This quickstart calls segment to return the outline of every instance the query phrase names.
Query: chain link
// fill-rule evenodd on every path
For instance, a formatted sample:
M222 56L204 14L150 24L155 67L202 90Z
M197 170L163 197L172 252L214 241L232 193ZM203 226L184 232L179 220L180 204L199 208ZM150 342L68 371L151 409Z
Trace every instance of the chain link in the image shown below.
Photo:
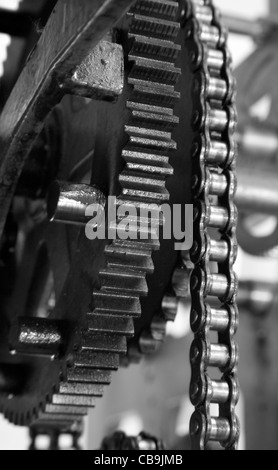
M192 370L192 377L190 389L191 400L196 409L191 419L190 430L194 450L206 450L210 441L219 442L226 450L237 450L239 437L239 425L235 410L239 396L239 387L237 375L238 357L238 348L234 338L238 327L238 312L236 301L238 282L233 269L237 254L236 228L237 224L237 212L234 202L236 187L235 167L237 154L234 135L236 129L237 117L234 103L236 87L231 70L231 59L227 49L227 34L221 23L218 11L212 4L211 0L197 0L186 3L184 14L184 23L187 48L194 75L193 82L193 127L196 137L192 148L193 174L192 182L194 211L194 244L190 255L195 267L191 277L191 294L192 298L191 325L195 337L191 349L190 357ZM219 405L219 412L217 418L211 415L211 404Z

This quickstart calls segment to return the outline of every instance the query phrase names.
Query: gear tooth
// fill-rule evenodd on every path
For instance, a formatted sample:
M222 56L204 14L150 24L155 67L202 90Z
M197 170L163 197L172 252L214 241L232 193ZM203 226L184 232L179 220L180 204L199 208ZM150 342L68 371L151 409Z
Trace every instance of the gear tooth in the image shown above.
M118 335L111 335L100 332L97 333L93 332L87 332L83 334L81 349L83 351L90 351L104 353L109 353L126 354L127 350L127 342L126 338Z
M135 55L129 54L129 60L134 63L129 78L130 80L135 79L150 81L156 83L164 85L168 85L175 86L177 82L181 75L181 69L175 67L172 63L139 57Z
M78 395L66 395L55 394L52 399L53 404L56 405L74 406L87 407L92 408L90 407L95 407L95 397Z
M81 414L74 417L67 414L63 415L64 414L59 414L41 413L38 419L33 423L32 427L38 427L45 430L50 429L54 429L62 433L69 433L73 431L73 426L74 428L77 421L81 421L85 417Z
M94 293L95 313L122 316L141 317L141 306L139 298L135 297L118 294L103 292L102 291Z
M124 271L107 269L100 272L100 277L103 290L114 290L129 294L134 295L144 296L148 294L148 288L146 280L145 275L141 273L136 273L131 271L122 272Z
M171 116L166 114L161 114L154 112L145 112L136 110L132 110L132 117L131 124L138 126L138 125L145 126L149 129L164 131L168 131L168 138L172 139L171 138L171 133L174 129L179 123L179 118L175 116Z
M117 370L119 366L119 354L107 353L108 354L92 352L94 351L85 350L79 353L75 354L74 361L75 367L94 369L100 369L112 371L113 370Z
M145 147L149 149L166 150L176 150L177 146L176 142L172 140L162 140L143 138L144 137L131 136L130 139L130 144L135 146L136 147Z
M174 41L176 40L180 29L180 25L176 22L163 19L156 18L152 16L146 16L137 13L133 15L132 22L130 28L131 33L135 34L148 36L159 39L163 38L167 40Z
M134 6L131 10L131 12L136 13L144 14L146 16L154 16L157 18L167 18L176 19L178 14L179 9L179 5L177 1L161 0L138 0Z
M125 132L131 136L141 136L144 138L149 138L160 139L166 141L171 141L171 133L158 129L153 128L152 126L148 127L147 127L145 123L144 127L139 124L134 124L134 122L130 121L130 123L125 126Z
M120 247L110 246L106 248L106 255L109 267L113 268L117 266L123 269L131 269L134 271L142 271L151 274L154 270L154 266L150 251L145 253L139 250L129 250L131 251L124 250Z
M128 83L133 86L134 90L131 99L137 103L142 103L146 105L152 105L170 107L172 108L172 112L173 114L173 109L180 99L180 92L176 91L174 87L167 85L168 86L153 83L148 80L142 80L134 78L129 78Z
M67 374L67 378L68 382L75 382L84 383L99 384L108 385L111 383L112 375L111 371L107 370L96 369L92 369L79 367L74 367L70 369L69 368Z
M164 60L169 62L175 64L178 58L181 48L182 47L170 41L167 41L163 39L157 39L149 37L137 35L130 33L130 37L133 38L133 44L130 53L131 56L147 58L151 58L151 59L155 57L159 60Z
M107 334L122 335L120 336L130 337L134 336L134 324L132 318L124 317L120 317L107 315L87 314L88 330L91 332L97 332L101 331Z
M149 175L156 175L166 177L172 176L174 174L174 170L172 166L167 164L161 167L160 166L144 165L144 164L128 162L127 165L127 170L129 171L142 173L143 172Z
M74 417L86 416L88 412L88 411L87 407L81 408L83 407L69 406L65 406L48 404L47 406L46 404L45 414L56 415L60 415L64 416L66 415L73 416L75 420L76 418Z
M161 165L161 166L169 164L169 156L165 152L157 150L148 150L139 147L137 148L131 146L127 146L123 151L122 155L124 159L128 162L136 162L144 164Z
M104 393L104 385L100 384L91 384L77 383L79 382L74 383L74 382L69 383L65 382L60 383L60 388L59 393L62 395L80 395L94 397L102 397Z
M146 240L139 240L135 241L127 240L117 240L114 242L114 246L125 247L128 249L136 249L144 251L149 249L153 251L156 251L160 249L160 244L159 240L155 240L150 239Z
M123 171L120 177L120 182L124 188L131 188L144 190L151 191L155 190L155 191L164 193L166 183L164 178L155 177L151 178L144 174L133 172Z
M132 99L130 99L127 103L127 108L132 110L133 112L135 111L139 111L149 113L155 113L159 115L163 115L166 117L173 117L173 109L170 105L168 107L161 105L161 103L153 104L144 102L149 100L145 99L143 102L143 99L139 100L133 95Z

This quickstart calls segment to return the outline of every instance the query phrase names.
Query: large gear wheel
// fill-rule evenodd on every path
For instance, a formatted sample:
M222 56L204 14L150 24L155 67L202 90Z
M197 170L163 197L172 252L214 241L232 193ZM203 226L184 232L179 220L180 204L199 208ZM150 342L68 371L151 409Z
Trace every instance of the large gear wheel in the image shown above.
M180 10L178 1L139 0L125 18L121 20L113 31L113 42L124 46L125 82L122 94L115 104L87 100L77 97L65 97L60 105L54 110L32 152L22 174L7 222L2 244L3 276L8 272L13 280L13 290L1 293L1 370L3 381L0 409L8 419L16 424L58 428L64 431L75 430L111 380L111 373L119 367L120 356L127 353L127 340L135 334L140 340L143 353L142 334L154 317L159 318L161 328L169 317L161 315L161 304L178 259L173 240L115 241L90 241L85 237L84 228L51 224L46 219L44 198L53 179L98 187L105 196L116 195L119 203L160 204L166 202L184 204L190 202L190 143L192 139L190 100L190 71L185 50L181 51L182 35L179 20ZM35 187L29 187L30 173L38 165ZM18 333L12 345L16 354L10 356L11 328ZM30 338L37 343L37 353L25 346ZM47 344L51 351L50 357L41 357L41 349ZM157 344L157 337L155 333L147 342ZM15 255L21 250L20 267ZM47 171L43 172L39 160L44 162ZM182 128L188 133L185 140ZM53 356L53 343L57 350Z

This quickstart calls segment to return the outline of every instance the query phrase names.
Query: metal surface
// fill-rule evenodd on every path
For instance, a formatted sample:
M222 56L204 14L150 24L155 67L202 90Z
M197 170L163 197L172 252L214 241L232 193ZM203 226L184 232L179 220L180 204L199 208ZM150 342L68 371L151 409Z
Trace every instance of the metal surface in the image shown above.
M48 208L47 206L49 220L57 222L81 225L87 224L93 217L94 213L89 215L87 213L88 207L93 206L98 207L100 206L104 209L106 205L106 198L98 189L88 185L75 185L62 182L55 182L50 187L48 195ZM97 209L94 210L97 214Z

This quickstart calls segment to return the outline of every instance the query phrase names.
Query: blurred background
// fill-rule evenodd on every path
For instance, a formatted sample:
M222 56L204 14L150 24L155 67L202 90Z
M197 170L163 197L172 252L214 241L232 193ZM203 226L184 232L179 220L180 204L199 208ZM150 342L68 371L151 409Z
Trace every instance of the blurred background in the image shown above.
M275 72L275 47L277 50L277 37L266 42L255 28L253 37L236 34L230 34L230 48L237 73L239 92L239 115L240 123L238 136L239 148L240 185L243 189L246 176L252 168L252 182L251 195L241 194L240 236L241 247L236 268L240 279L241 326L239 336L241 355L240 373L242 396L238 410L242 425L241 449L273 449L278 447L278 369L277 365L278 351L277 341L278 329L276 291L278 276L277 250L275 245L277 226L277 199L271 209L260 200L250 213L248 202L258 194L265 195L265 199L273 199L269 189L277 188L274 171L277 167L277 142L276 121L277 108L275 98L277 79ZM181 449L187 435L192 411L188 394L190 377L189 354L191 339L189 320L190 305L188 299L180 299L177 321L169 327L165 344L158 355L147 360L143 364L122 370L115 375L112 385L86 422L83 447L89 449L98 449L103 436L120 429L131 435L136 435L143 430L162 438L173 448ZM269 17L270 11L272 20L278 17L278 2L265 0L214 0L224 15L228 15L232 27L231 15L250 20ZM27 430L9 425L0 416L0 450L23 450L28 448L29 438ZM0 75L4 74L3 67L11 41L10 37L0 34ZM0 0L0 8L17 9L21 0ZM12 48L20 56L23 45L19 38ZM9 92L5 83L1 83L2 97ZM267 157L262 164L261 157L263 152ZM7 70L8 76L13 77L13 70ZM29 3L38 5L37 0Z

